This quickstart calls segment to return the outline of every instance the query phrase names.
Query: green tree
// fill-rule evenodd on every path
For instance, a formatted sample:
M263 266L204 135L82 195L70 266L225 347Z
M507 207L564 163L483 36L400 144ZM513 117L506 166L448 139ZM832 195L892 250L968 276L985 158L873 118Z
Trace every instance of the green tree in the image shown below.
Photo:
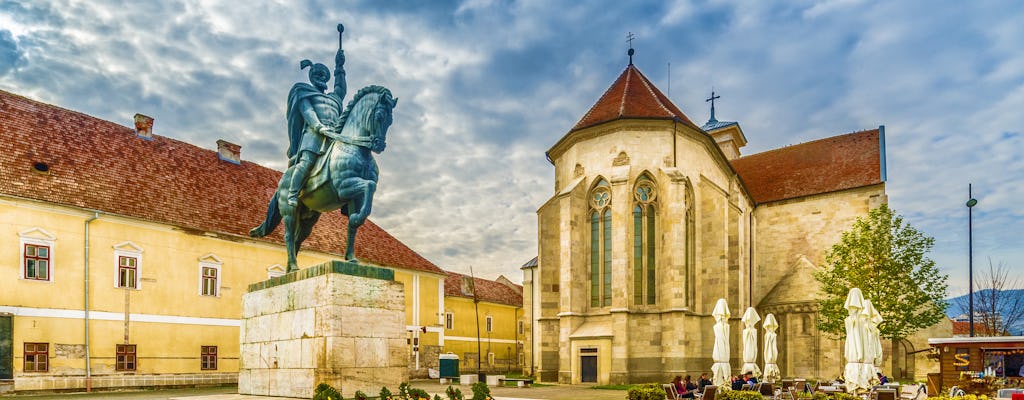
M844 321L848 311L843 307L849 290L855 287L860 288L866 299L870 300L885 320L879 327L881 337L896 340L904 338L923 328L931 326L945 318L947 281L948 276L940 273L927 255L935 241L908 224L898 215L883 204L855 222L852 228L842 234L841 240L830 249L825 258L826 266L814 275L821 284L820 313L817 329L837 337L845 333Z

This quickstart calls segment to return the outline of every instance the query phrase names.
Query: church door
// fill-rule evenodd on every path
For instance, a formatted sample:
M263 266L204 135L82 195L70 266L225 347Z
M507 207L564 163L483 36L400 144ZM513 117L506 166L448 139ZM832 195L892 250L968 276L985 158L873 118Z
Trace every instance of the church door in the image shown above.
M581 355L581 382L588 383L597 383L597 355Z
M12 316L0 316L0 380L10 380L13 376L13 343Z

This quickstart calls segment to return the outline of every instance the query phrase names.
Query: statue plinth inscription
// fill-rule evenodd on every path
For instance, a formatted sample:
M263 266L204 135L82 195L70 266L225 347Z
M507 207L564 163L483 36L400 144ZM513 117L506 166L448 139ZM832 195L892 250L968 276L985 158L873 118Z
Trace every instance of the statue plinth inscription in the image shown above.
M241 340L238 390L240 394L307 398L312 397L315 386L320 383L327 383L336 388L347 398L353 396L358 389L366 393L376 393L382 386L395 387L408 380L408 359L405 332L404 292L402 284L393 280L393 270L346 262L332 261L251 285L249 293L243 295L243 317L240 336Z

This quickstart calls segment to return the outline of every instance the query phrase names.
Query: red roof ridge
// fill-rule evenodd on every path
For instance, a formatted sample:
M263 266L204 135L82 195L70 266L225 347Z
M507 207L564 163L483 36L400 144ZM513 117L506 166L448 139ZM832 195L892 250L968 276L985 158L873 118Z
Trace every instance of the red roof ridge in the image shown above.
M881 129L871 129L829 137L754 154L730 160L731 165L741 179L754 202L758 204L868 186L884 183L884 149Z
M478 277L472 277L478 300L499 304L504 304L522 308L523 302L522 293L496 280L491 280ZM473 298L473 295L463 292L463 280L472 276L450 271L445 271L447 274L444 285L445 296L450 296L466 298Z
M786 145L782 147L771 149L756 153L745 155L732 160L733 161L744 159L751 157L787 150L792 147L818 143L819 142L834 140L847 137L854 135L868 133L875 131L878 131L878 127L873 129L868 129L850 132L828 137L816 139L804 142L800 142Z
M625 109L627 96L628 96L634 68L632 67L632 63L627 67L626 72L625 83L623 87L623 94L620 102L619 113L620 117L625 115Z
M650 95L656 98L660 99L658 95L652 87L653 85L643 74L639 75L642 77L641 82L647 90ZM667 113L672 114L676 114L672 110L668 109L662 101L656 103Z

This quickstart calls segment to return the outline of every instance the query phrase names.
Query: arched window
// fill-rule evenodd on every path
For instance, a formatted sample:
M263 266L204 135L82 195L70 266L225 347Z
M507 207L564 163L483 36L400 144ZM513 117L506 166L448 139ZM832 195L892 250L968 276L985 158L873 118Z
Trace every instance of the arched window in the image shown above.
M610 186L606 180L600 178L592 190L590 197L591 245L591 271L590 275L591 287L591 307L611 306L611 212L610 208L611 200Z
M646 304L651 305L656 303L656 274L655 251L656 214L655 210L656 190L654 183L647 175L641 175L634 189L633 228L634 245L633 252L634 304L639 305Z

